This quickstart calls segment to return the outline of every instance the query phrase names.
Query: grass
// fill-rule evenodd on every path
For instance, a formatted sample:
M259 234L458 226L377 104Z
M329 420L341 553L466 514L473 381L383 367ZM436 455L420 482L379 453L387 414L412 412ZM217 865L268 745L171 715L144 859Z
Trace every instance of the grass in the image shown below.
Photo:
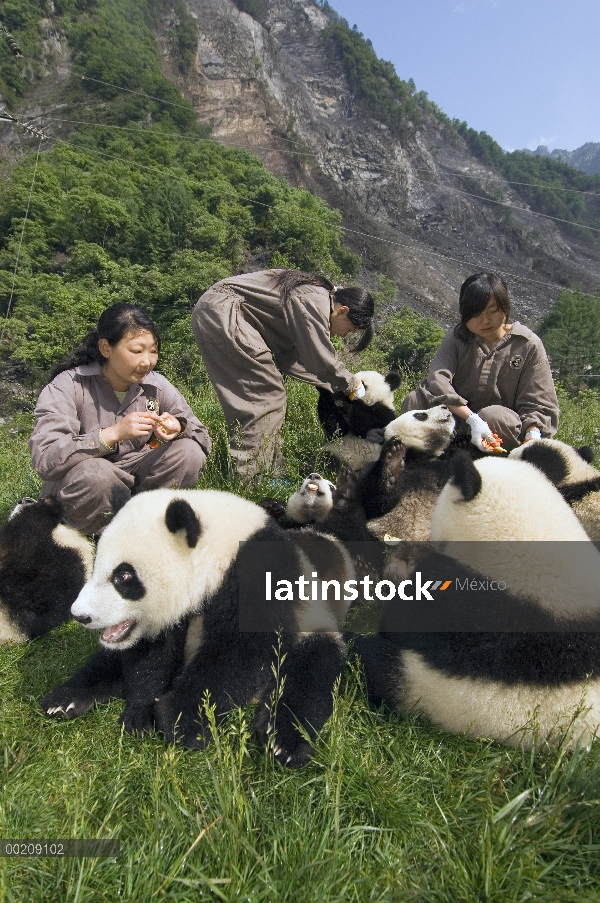
M0 901L86 901L248 901L252 903L378 901L430 903L600 900L600 743L568 752L540 747L535 754L444 733L422 719L373 710L367 703L354 661L345 668L333 715L319 737L313 762L299 772L286 771L261 749L252 729L252 708L236 710L214 732L214 743L202 752L169 748L158 735L138 739L122 733L117 720L123 705L118 700L72 722L52 722L39 709L39 698L67 677L96 649L97 637L74 622L31 644L0 647L2 776L0 836L7 839L116 838L122 845L119 859L0 859ZM321 444L313 391L295 382L289 386L289 416L285 437L287 470L299 476L326 463L314 452ZM0 502L2 516L22 494L34 494L37 486L26 447L32 416L24 414L0 427ZM185 393L216 441L200 486L236 489L229 470L225 426L212 389L203 382L197 394ZM572 399L565 402L564 435L595 441L597 401L590 396L580 410ZM268 475L245 489L253 499L270 493Z

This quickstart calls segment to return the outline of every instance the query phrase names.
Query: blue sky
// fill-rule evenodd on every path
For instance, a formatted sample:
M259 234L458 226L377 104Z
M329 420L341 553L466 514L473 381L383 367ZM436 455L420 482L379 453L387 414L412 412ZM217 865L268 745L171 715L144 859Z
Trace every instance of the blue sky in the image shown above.
M329 0L331 6L372 41L378 56L393 63L400 78L413 78L419 90L425 90L448 116L466 120L472 128L488 132L506 150L542 145L572 150L589 141L600 141L600 0Z

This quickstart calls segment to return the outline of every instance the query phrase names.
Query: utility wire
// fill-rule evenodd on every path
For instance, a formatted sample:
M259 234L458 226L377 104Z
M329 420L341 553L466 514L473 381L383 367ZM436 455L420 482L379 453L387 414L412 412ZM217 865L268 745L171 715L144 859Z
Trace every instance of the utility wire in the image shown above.
M32 180L29 193L26 211L22 226L20 238L13 275L12 286L5 318L0 336L0 343L3 341L6 327L10 314L13 299L20 256L23 241L24 233L28 217L37 170L42 142L46 136L41 136L38 147Z
M344 226L340 223L340 228L347 232L387 244L414 250L424 250L431 256L467 265L466 260L432 250L426 243L413 238L405 233L401 233L409 244L388 239ZM122 157L104 152L68 141L62 141L67 145L108 158L116 160L134 169L142 169L162 174L168 173L173 180L189 185L189 178L198 181L193 175L185 179L174 175L168 170L155 166L151 166L130 161ZM226 196L268 209L274 209L276 205L263 202L239 194L233 190L227 191L204 182L199 182L202 187L218 195ZM503 271L506 275L518 280L548 287L554 289L563 287L556 283L543 280L537 280L525 275ZM481 266L478 261L472 266ZM302 217L302 211L297 211L298 215Z

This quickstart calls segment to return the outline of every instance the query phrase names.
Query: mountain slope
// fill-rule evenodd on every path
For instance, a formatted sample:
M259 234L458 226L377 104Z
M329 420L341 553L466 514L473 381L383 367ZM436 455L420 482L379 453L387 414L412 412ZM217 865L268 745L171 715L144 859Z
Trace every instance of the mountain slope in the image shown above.
M198 52L187 75L181 73L170 32L177 17L171 10L163 16L160 37L165 69L193 102L200 120L211 125L214 136L227 143L250 145L270 169L320 194L343 211L349 244L362 255L365 266L384 266L400 287L400 299L447 320L453 318L458 284L468 273L488 267L506 274L524 315L534 319L546 311L561 285L577 282L590 289L600 281L596 234L568 234L557 224L523 210L527 203L493 166L481 161L449 120L417 94L414 103L420 123L407 116L402 131L369 114L369 100L361 97L344 56L331 34L339 19L309 0L252 0L259 21L230 0L186 0L185 6L198 30ZM378 242L357 233L377 235ZM380 78L383 92L388 84Z

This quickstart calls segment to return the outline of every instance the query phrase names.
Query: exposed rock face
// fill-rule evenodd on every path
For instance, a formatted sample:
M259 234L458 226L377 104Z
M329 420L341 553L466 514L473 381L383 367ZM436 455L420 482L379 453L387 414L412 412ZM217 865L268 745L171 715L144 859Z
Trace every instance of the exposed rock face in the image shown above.
M543 145L539 145L535 151L524 150L526 153L530 153L536 156L545 156L560 160L590 175L600 173L600 142L588 142L572 151L561 149L554 149L550 152L547 146Z
M477 199L471 195L487 195L522 208L523 202L500 176L474 158L460 139L449 142L441 122L430 116L402 142L377 120L358 115L342 60L326 48L321 34L329 19L313 0L270 0L264 26L236 7L232 0L186 0L187 8L196 21L200 32L195 72L185 79L177 72L167 28L174 15L165 17L161 40L166 72L194 102L200 120L212 125L214 136L225 143L248 146L276 173L323 196L342 211L349 244L361 254L366 268L384 268L399 284L399 299L447 324L455 319L458 285L470 273L489 268L506 275L521 319L535 321L548 310L562 285L576 282L588 288L600 283L600 263L595 252L564 237L551 220ZM378 236L379 242L360 233Z

